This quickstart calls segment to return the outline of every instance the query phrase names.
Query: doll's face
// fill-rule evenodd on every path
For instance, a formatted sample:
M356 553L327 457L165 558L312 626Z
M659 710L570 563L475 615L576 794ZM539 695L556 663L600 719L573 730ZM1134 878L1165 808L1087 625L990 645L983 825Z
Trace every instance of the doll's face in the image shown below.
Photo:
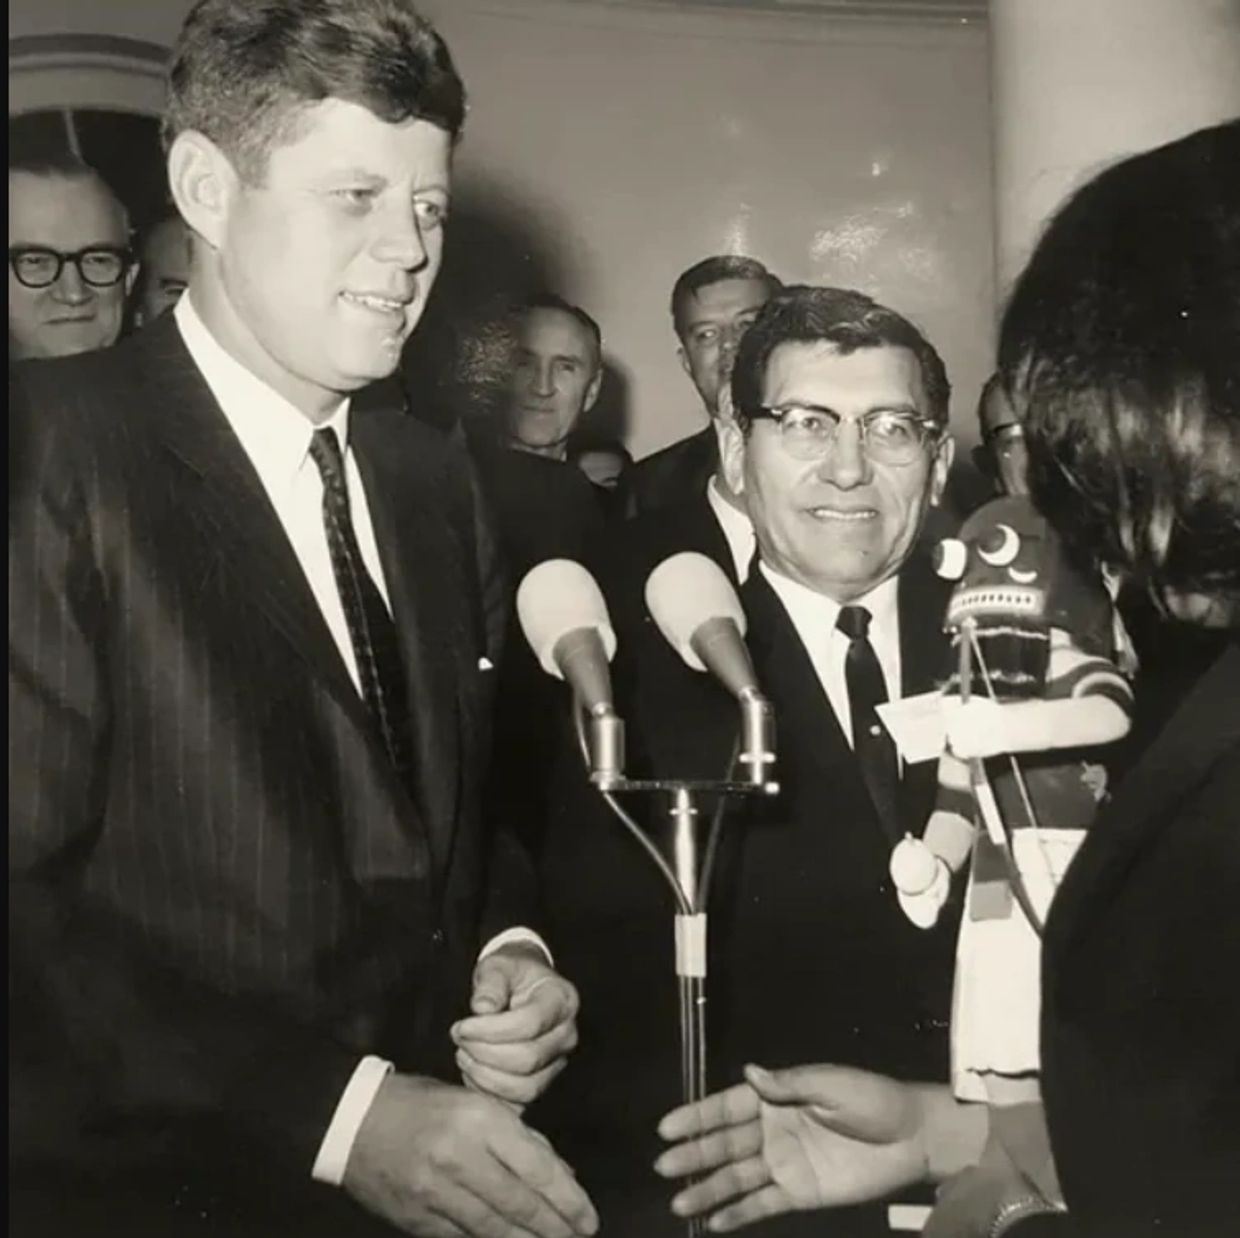
M949 602L945 625L959 654L963 654L946 685L949 690L961 690L960 675L968 665L972 691L1004 699L1033 698L1043 691L1048 667L1052 588L1061 556L1052 533L1027 499L1004 497L984 505L965 522L958 538L943 539L937 547L936 566L940 575L957 582Z
M1058 559L1057 546L1044 520L1025 499L1002 498L986 504L966 520L958 538L943 539L936 549L936 569L942 577L956 581L947 613L947 627L954 631L970 616L980 629L1017 621L1023 627L1043 628L1048 622L1048 601Z

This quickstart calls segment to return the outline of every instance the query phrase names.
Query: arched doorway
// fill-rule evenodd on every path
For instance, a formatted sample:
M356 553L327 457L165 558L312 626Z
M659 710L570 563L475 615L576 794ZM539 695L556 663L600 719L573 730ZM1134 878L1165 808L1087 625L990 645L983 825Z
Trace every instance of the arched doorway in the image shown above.
M170 210L163 156L159 139L159 117L163 106L168 48L131 38L95 34L27 36L9 40L9 131L10 159L73 151L101 173L128 208L133 229L140 232Z

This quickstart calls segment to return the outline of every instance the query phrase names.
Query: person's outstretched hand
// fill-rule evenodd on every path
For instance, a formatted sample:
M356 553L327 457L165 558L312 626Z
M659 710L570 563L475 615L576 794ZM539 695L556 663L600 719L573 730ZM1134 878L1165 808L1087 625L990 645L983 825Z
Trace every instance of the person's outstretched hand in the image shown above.
M674 1197L672 1210L683 1216L710 1214L707 1228L720 1233L784 1212L853 1204L881 1198L927 1176L921 1088L855 1068L830 1065L808 1065L775 1071L746 1066L744 1083L668 1114L659 1126L661 1136L675 1144L656 1161L656 1170L665 1177L706 1176Z
M392 1074L383 1082L358 1132L347 1163L342 1185L362 1206L409 1234L427 1238L570 1238L595 1234L598 1224L594 1208L568 1168L542 1135L526 1127L510 1107L479 1093L419 1076Z

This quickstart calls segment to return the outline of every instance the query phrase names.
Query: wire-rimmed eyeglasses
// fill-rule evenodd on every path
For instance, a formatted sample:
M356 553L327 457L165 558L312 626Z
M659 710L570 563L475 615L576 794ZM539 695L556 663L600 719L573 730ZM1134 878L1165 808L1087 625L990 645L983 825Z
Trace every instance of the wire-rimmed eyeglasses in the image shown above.
M858 426L862 451L870 460L895 465L910 464L918 458L927 443L936 442L942 437L943 428L935 421L901 410L874 410L856 419L845 419L832 410L811 405L788 404L777 406L758 406L745 411L748 418L772 420L779 426L782 446L791 457L811 462L825 457L835 443L841 422L846 420Z
M42 246L19 246L8 249L9 264L18 281L24 286L37 289L51 286L59 279L66 263L73 263L83 282L92 287L101 288L114 286L123 278L132 261L131 253L123 247L103 246L90 246L74 252L64 252Z

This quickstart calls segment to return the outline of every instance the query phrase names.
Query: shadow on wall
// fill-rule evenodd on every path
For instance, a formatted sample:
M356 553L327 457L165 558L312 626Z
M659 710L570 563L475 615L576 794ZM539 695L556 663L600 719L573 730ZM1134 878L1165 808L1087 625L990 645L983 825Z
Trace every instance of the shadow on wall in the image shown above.
M463 179L454 195L442 269L423 319L406 348L401 367L412 414L447 431L462 422L481 424L496 417L502 410L513 362L512 342L505 318L512 303L535 292L550 291L573 300L573 287L561 245L537 214L489 179L475 175ZM628 379L622 369L609 361L598 413L608 427L628 425Z
M630 395L631 385L627 366L613 357L604 355L602 383L599 396L593 408L583 416L577 430L579 436L590 442L611 442L626 443L630 425Z

